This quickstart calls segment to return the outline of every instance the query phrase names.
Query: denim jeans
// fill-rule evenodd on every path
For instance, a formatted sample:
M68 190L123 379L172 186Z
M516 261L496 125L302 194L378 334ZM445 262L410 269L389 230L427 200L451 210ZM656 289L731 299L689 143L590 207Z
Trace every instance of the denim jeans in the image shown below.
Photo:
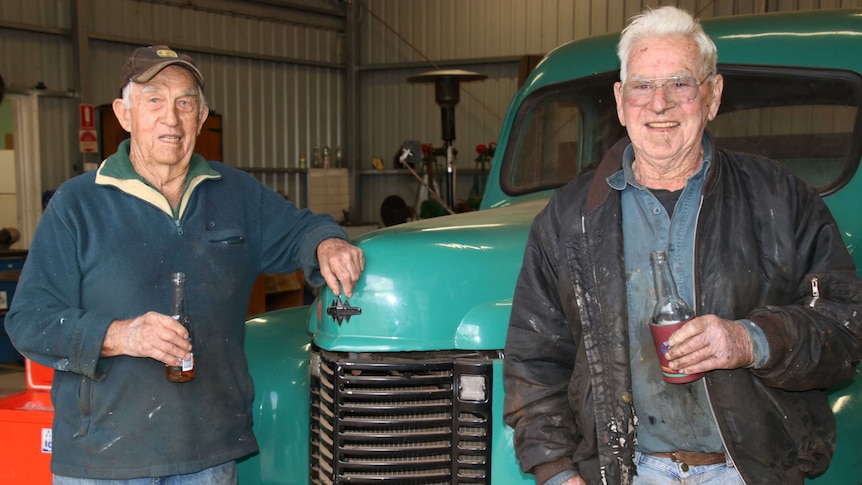
M209 468L196 473L161 477L128 479L128 480L110 480L76 478L54 475L52 485L237 485L238 481L236 463L232 461Z
M736 469L730 462L719 464L699 466L690 466L687 472L682 471L682 463L673 462L670 458L656 457L636 452L634 460L637 467L637 474L632 485L667 485L676 484L697 485L745 485Z

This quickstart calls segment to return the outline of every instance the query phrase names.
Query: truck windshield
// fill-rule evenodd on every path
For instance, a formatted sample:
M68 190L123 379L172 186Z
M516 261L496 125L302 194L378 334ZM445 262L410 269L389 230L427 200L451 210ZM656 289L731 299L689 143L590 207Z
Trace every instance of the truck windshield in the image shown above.
M725 78L720 114L706 127L719 147L759 154L780 161L825 195L839 189L855 173L862 151L862 76L848 71L798 69L756 66L719 65L719 71ZM581 174L594 169L605 152L626 133L618 121L612 90L613 83L618 80L618 72L609 72L546 87L532 93L518 110L501 166L502 189L509 195L520 195L559 187Z

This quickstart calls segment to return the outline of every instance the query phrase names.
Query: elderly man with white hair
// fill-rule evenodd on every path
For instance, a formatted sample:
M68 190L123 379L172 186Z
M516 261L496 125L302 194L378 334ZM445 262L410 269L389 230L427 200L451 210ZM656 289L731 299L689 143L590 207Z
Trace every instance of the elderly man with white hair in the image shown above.
M720 149L705 130L719 110L724 80L716 70L716 47L693 16L675 7L663 7L637 15L623 31L618 47L622 75L613 88L618 116L628 136L607 153L594 173L581 176L558 191L533 223L514 297L504 360L505 420L514 430L514 444L521 467L543 485L616 484L802 484L806 475L817 475L827 468L835 445L835 425L825 389L851 378L862 355L862 286L834 219L818 194L775 161ZM656 301L650 255L665 250L680 296L696 314L666 340L668 365L661 369L649 325ZM663 371L675 376L704 374L690 383L672 383L663 379Z

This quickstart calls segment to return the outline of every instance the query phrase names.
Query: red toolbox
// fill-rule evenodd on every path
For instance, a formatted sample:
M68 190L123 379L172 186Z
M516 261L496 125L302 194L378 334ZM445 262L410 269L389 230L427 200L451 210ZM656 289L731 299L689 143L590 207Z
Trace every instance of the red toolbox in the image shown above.
M50 468L53 410L49 392L53 376L53 369L25 360L27 390L0 398L0 472L0 483L7 485L50 485L52 478Z

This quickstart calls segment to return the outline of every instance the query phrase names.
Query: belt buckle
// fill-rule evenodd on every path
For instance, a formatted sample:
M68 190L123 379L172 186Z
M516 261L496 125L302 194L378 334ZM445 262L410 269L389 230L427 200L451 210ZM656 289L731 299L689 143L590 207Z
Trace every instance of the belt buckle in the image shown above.
M681 463L680 467L683 472L688 472L689 470L689 465L686 463L682 461L677 457L675 452L671 452L670 455L671 461L677 463Z

